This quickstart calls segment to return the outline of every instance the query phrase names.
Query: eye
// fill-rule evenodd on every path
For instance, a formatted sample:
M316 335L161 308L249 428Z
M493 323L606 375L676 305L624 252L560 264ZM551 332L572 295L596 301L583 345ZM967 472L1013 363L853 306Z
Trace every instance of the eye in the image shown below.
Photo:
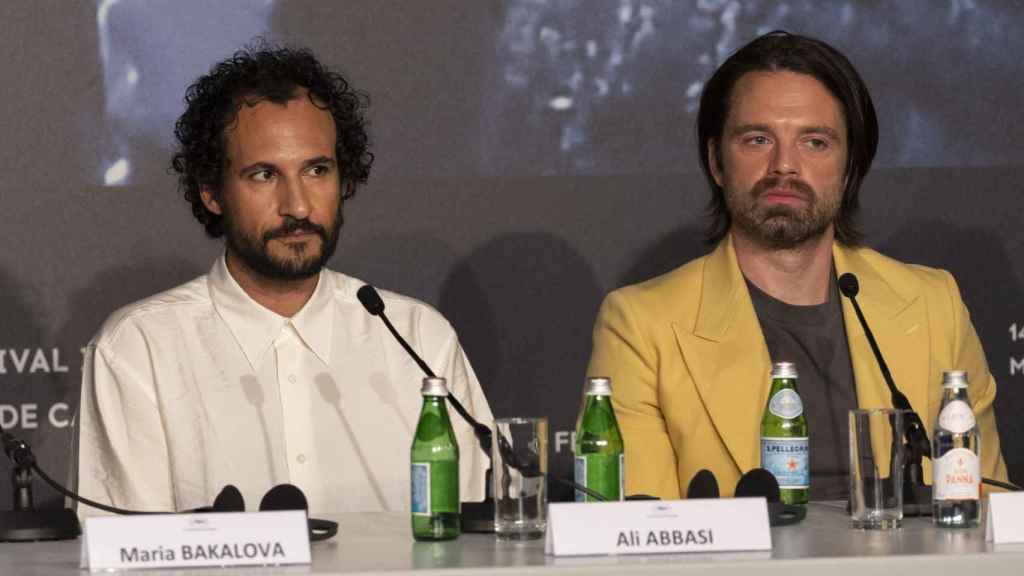
M762 134L754 134L744 138L744 143L751 145L758 146L762 146L771 144L771 139L767 136Z
M810 149L818 151L822 151L827 149L830 147L830 143L827 139L814 137L807 140L806 144Z
M311 167L309 171L311 175L318 176L323 176L329 174L331 171L331 167L326 164L319 164Z
M274 171L268 168L253 172L250 176L250 179L257 182L268 182L273 179L274 175Z

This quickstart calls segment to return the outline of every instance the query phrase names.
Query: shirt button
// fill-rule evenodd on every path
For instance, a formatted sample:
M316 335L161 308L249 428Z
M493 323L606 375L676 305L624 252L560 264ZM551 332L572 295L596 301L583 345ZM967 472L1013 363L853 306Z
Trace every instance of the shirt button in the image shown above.
M306 461L306 457L302 454L299 454L296 459L298 463L302 464L303 463Z
M293 374L288 376L288 381L292 383L295 383L297 380L296 376Z

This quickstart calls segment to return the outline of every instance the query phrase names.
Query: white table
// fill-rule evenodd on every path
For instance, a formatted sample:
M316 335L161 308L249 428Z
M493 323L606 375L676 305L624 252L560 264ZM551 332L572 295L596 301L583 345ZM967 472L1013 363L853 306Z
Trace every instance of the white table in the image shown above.
M883 532L851 530L842 507L826 504L811 504L807 519L796 526L776 528L772 530L773 550L769 553L689 554L605 557L557 558L544 556L542 540L520 543L497 542L493 536L464 534L457 541L441 543L416 543L411 536L408 515L384 513L344 515L333 519L340 521L340 534L331 541L313 544L313 566L257 569L252 568L138 572L146 576L160 574L398 574L415 572L421 576L433 574L531 574L535 575L638 574L700 574L714 576L791 576L833 574L903 576L921 574L929 576L1024 575L1024 545L994 546L985 543L983 528L956 531L935 529L928 519L906 519L901 530ZM0 576L78 574L79 541L0 545Z

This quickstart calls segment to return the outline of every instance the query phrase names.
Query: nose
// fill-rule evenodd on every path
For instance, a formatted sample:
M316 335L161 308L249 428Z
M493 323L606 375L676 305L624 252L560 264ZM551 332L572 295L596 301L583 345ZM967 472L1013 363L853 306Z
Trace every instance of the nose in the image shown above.
M308 218L311 210L310 199L310 193L301 179L283 179L279 192L279 216L289 216L299 220Z
M769 168L769 173L773 175L798 175L800 170L798 152L795 145L784 142L778 142L772 151Z

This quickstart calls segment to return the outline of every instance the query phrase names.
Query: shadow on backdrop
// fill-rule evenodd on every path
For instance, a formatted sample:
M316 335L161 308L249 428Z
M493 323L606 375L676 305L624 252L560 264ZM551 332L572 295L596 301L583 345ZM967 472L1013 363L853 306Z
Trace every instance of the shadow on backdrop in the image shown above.
M495 416L547 416L551 425L549 472L566 478L572 475L572 453L568 442L559 444L557 432L572 430L580 404L584 377L591 346L591 326L603 293L589 263L562 238L542 232L510 234L494 238L477 248L455 266L443 285L439 308L458 330L460 340L483 386ZM550 483L551 500L571 499L572 495Z
M995 403L995 409L1003 453L1011 479L1018 484L1024 481L1024 446L1013 441L1024 436L1024 421L1019 417L1024 411L1024 388L1020 387L1021 369L1012 374L1010 364L1016 350L1019 354L1022 344L1012 342L1008 334L1010 324L1024 318L1024 309L1019 305L1007 306L1020 301L1023 286L1013 272L1013 266L1003 240L997 234L983 229L962 228L945 221L927 220L910 223L892 236L878 249L885 254L904 261L947 269L954 275L986 353L990 370L999 386Z
M5 271L0 270L0 294L4 298L0 308L0 353L4 354L0 367L0 421L5 430L28 443L33 449L42 468L52 475L63 471L54 468L67 457L63 449L52 455L41 444L55 444L51 437L58 436L65 442L68 435L59 430L54 433L47 422L50 406L59 401L62 379L61 373L32 370L34 357L41 352L52 370L52 351L45 336L39 311L32 303L29 290ZM11 483L12 462L5 456L0 454L0 510L11 510L13 490ZM32 484L35 506L42 508L53 508L62 506L62 499L36 476ZM71 364L75 359L59 358L61 364Z
M640 254L635 263L620 276L618 286L622 286L638 283L666 273L692 260L701 257L712 250L704 244L704 235L703 230L692 225L674 230L643 250Z

